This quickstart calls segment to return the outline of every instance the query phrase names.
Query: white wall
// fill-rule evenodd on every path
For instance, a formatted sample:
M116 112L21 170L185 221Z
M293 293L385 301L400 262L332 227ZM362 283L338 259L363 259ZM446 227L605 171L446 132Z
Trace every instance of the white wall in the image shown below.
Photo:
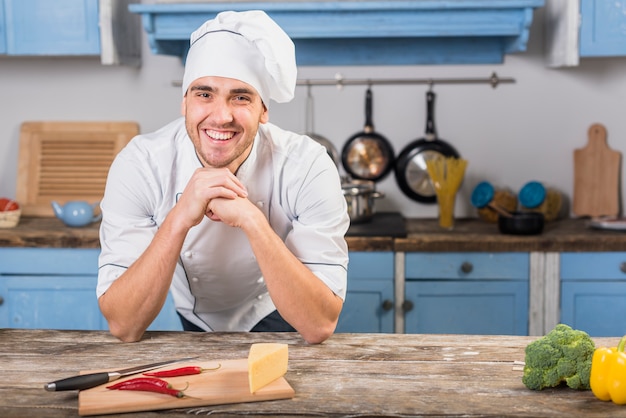
M508 56L502 65L456 66L352 67L304 67L300 69L299 79L332 79L340 72L345 79L475 77L488 77L494 70L499 76L516 78L516 84L503 84L494 89L487 85L436 85L435 120L439 136L454 145L469 165L457 203L456 216L476 216L469 202L469 195L479 181L488 180L498 187L506 187L516 192L529 180L537 180L558 189L570 200L573 192L573 151L586 145L589 125L602 122L608 129L610 147L626 155L626 58L582 59L579 67L554 70L546 67L543 49L543 13L540 9L535 14L528 51ZM143 66L139 69L101 66L97 58L40 58L0 57L0 196L15 197L20 123L25 121L44 120L130 120L139 122L142 133L155 130L179 115L180 89L171 83L182 78L182 66L177 58L151 55L144 36ZM373 85L375 130L389 138L398 153L409 142L424 135L426 85L405 86ZM347 86L342 89L334 87L314 87L315 109L315 131L328 137L340 149L349 137L364 127L364 86ZM376 210L397 210L410 217L435 217L437 212L436 206L414 202L402 194L392 173L377 186L387 197L376 202ZM294 131L305 131L306 87L298 87L295 100L288 104L272 105L270 116L272 122ZM624 196L624 174L622 169L621 192Z

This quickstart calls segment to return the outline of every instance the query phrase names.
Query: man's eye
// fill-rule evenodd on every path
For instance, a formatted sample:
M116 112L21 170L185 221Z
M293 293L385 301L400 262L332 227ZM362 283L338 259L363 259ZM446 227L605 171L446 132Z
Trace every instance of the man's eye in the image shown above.
M251 100L246 96L237 96L233 99L238 102L248 102Z

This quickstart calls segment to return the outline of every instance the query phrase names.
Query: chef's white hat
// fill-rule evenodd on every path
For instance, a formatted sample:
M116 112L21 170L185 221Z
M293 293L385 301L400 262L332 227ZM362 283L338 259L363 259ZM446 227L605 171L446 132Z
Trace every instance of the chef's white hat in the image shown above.
M253 86L261 97L265 105L269 108L269 99L281 103L290 101L294 95L297 73L294 44L287 34L263 11L254 10L252 11L237 12L229 11L220 13L213 19L206 22L191 35L190 46L186 61L182 89L184 95L192 82L200 77L215 76L237 79Z

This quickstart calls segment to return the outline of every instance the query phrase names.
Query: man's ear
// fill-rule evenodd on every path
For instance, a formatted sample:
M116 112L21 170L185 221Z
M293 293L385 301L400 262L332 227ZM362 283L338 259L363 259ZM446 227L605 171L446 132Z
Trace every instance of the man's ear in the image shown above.
M268 122L269 120L269 112L267 107L263 103L263 111L260 117L259 122L262 124L264 124Z

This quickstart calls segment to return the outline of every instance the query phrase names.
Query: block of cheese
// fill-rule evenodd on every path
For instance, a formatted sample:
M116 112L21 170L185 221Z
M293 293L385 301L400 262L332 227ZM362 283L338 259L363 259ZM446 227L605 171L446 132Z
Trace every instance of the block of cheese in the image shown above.
M253 393L277 379L285 375L288 365L288 345L279 343L256 343L251 345L248 358L248 369L250 392Z

